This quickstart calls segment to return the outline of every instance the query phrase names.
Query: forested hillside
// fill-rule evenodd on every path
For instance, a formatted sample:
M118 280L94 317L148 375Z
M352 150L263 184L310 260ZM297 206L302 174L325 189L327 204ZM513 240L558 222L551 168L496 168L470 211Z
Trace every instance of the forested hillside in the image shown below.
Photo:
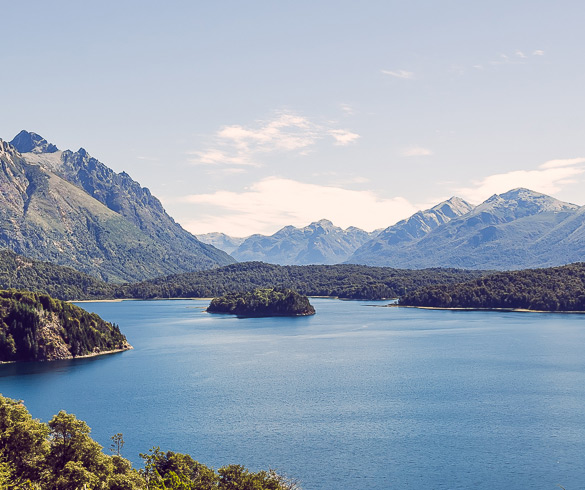
M46 293L63 300L126 298L214 297L233 292L249 291L261 287L292 288L305 295L320 296L335 296L351 299L378 299L398 296L417 287L430 284L458 282L481 276L482 271L466 271L451 269L405 270L355 265L281 266L257 262L240 263L209 270L163 277L135 284L113 285L99 280L70 268L23 257L4 249L0 254L0 288L26 289Z
M99 299L113 298L116 289L114 285L105 282L66 266L59 266L51 263L28 258L17 254L8 249L0 250L0 289L23 289L35 292L45 293L55 298L64 300Z
M560 267L496 273L480 278L458 284L428 286L409 293L400 298L400 305L451 308L503 308L548 311L585 311L585 262Z
M200 297L216 297L232 292L239 292L268 287L293 289L306 296L335 296L348 299L379 299L397 297L413 289L426 285L459 282L481 276L485 272L447 269L405 270L354 265L333 265L281 266L259 262L246 262L206 271L202 271L169 276L122 287L119 294L131 298Z
M63 359L87 355L103 354L112 351L123 350L131 348L118 326L106 322L94 313L89 313L75 305L54 299L47 295L15 290L0 291L0 362L13 361L29 361Z

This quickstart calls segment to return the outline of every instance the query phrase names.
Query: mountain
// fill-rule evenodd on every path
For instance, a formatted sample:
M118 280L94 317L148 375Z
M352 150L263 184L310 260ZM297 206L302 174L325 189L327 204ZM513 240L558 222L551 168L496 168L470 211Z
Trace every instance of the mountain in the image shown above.
M230 254L236 250L246 239L246 237L242 238L229 236L223 233L217 232L212 232L206 234L196 235L196 238L202 242L213 246Z
M333 264L345 261L360 246L372 238L373 234L351 226L345 230L336 226L330 221L323 219L302 228L287 226L270 236L258 235L252 235L245 240L230 254L239 261L261 261L283 265Z
M420 232L417 236L416 232L402 233L409 223L416 215L385 230L373 241L359 249L347 262L372 265L413 268L438 267L450 267L474 269L515 269L561 265L585 258L585 213L582 208L527 189L519 188L500 195L494 195L478 206L463 214L465 207L458 207L458 214L428 230L423 227L413 227Z
M452 198L424 211L419 211L410 217L395 224L382 231L375 237L357 249L347 262L351 263L373 265L386 265L396 251L415 242L429 233L433 230L454 218L466 214L472 210L474 206L457 197Z
M134 281L169 274L203 269L235 262L226 253L199 241L168 216L159 201L124 172L117 174L82 149L76 152L61 151L38 135L23 131L8 144L0 139L0 246L29 257L71 267L110 282Z

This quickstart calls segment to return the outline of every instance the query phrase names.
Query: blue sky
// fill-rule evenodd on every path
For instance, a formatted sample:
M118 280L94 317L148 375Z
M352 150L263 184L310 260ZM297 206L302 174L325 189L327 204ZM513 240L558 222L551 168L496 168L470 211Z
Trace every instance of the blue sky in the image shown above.
M0 40L3 50L1 84L3 96L0 138L10 140L21 128L37 132L62 149L84 149L118 172L125 171L160 198L170 215L193 233L220 231L236 236L273 232L288 224L301 226L325 217L342 227L381 228L455 194L474 203L521 185L583 206L585 169L585 62L585 4L579 1L372 1L250 2L148 1L1 1L3 19Z

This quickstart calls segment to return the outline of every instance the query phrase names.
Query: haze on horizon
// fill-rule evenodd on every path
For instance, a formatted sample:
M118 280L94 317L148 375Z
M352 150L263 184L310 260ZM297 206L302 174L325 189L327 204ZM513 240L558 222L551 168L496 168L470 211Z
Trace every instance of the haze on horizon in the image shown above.
M220 231L233 236L273 233L285 225L305 226L324 217L340 227L357 226L368 231L388 225L455 195L477 204L492 195L522 186L575 204L584 205L585 151L582 89L585 69L582 63L585 40L582 24L585 6L579 1L535 2L397 1L343 2L170 2L163 10L158 2L145 1L82 3L69 0L48 3L38 0L3 4L4 25L0 37L4 49L3 105L0 138L10 141L22 128L38 133L63 150L81 147L117 172L126 171L161 200L169 214L194 234Z

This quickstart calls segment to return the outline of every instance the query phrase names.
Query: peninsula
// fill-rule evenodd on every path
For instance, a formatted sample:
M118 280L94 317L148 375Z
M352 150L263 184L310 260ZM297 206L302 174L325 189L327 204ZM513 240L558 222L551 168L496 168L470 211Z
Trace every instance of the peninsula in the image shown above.
M94 313L89 313L75 305L55 299L45 294L13 290L0 290L0 362L29 361L41 361L87 357L127 350L132 348L117 325L106 322Z

